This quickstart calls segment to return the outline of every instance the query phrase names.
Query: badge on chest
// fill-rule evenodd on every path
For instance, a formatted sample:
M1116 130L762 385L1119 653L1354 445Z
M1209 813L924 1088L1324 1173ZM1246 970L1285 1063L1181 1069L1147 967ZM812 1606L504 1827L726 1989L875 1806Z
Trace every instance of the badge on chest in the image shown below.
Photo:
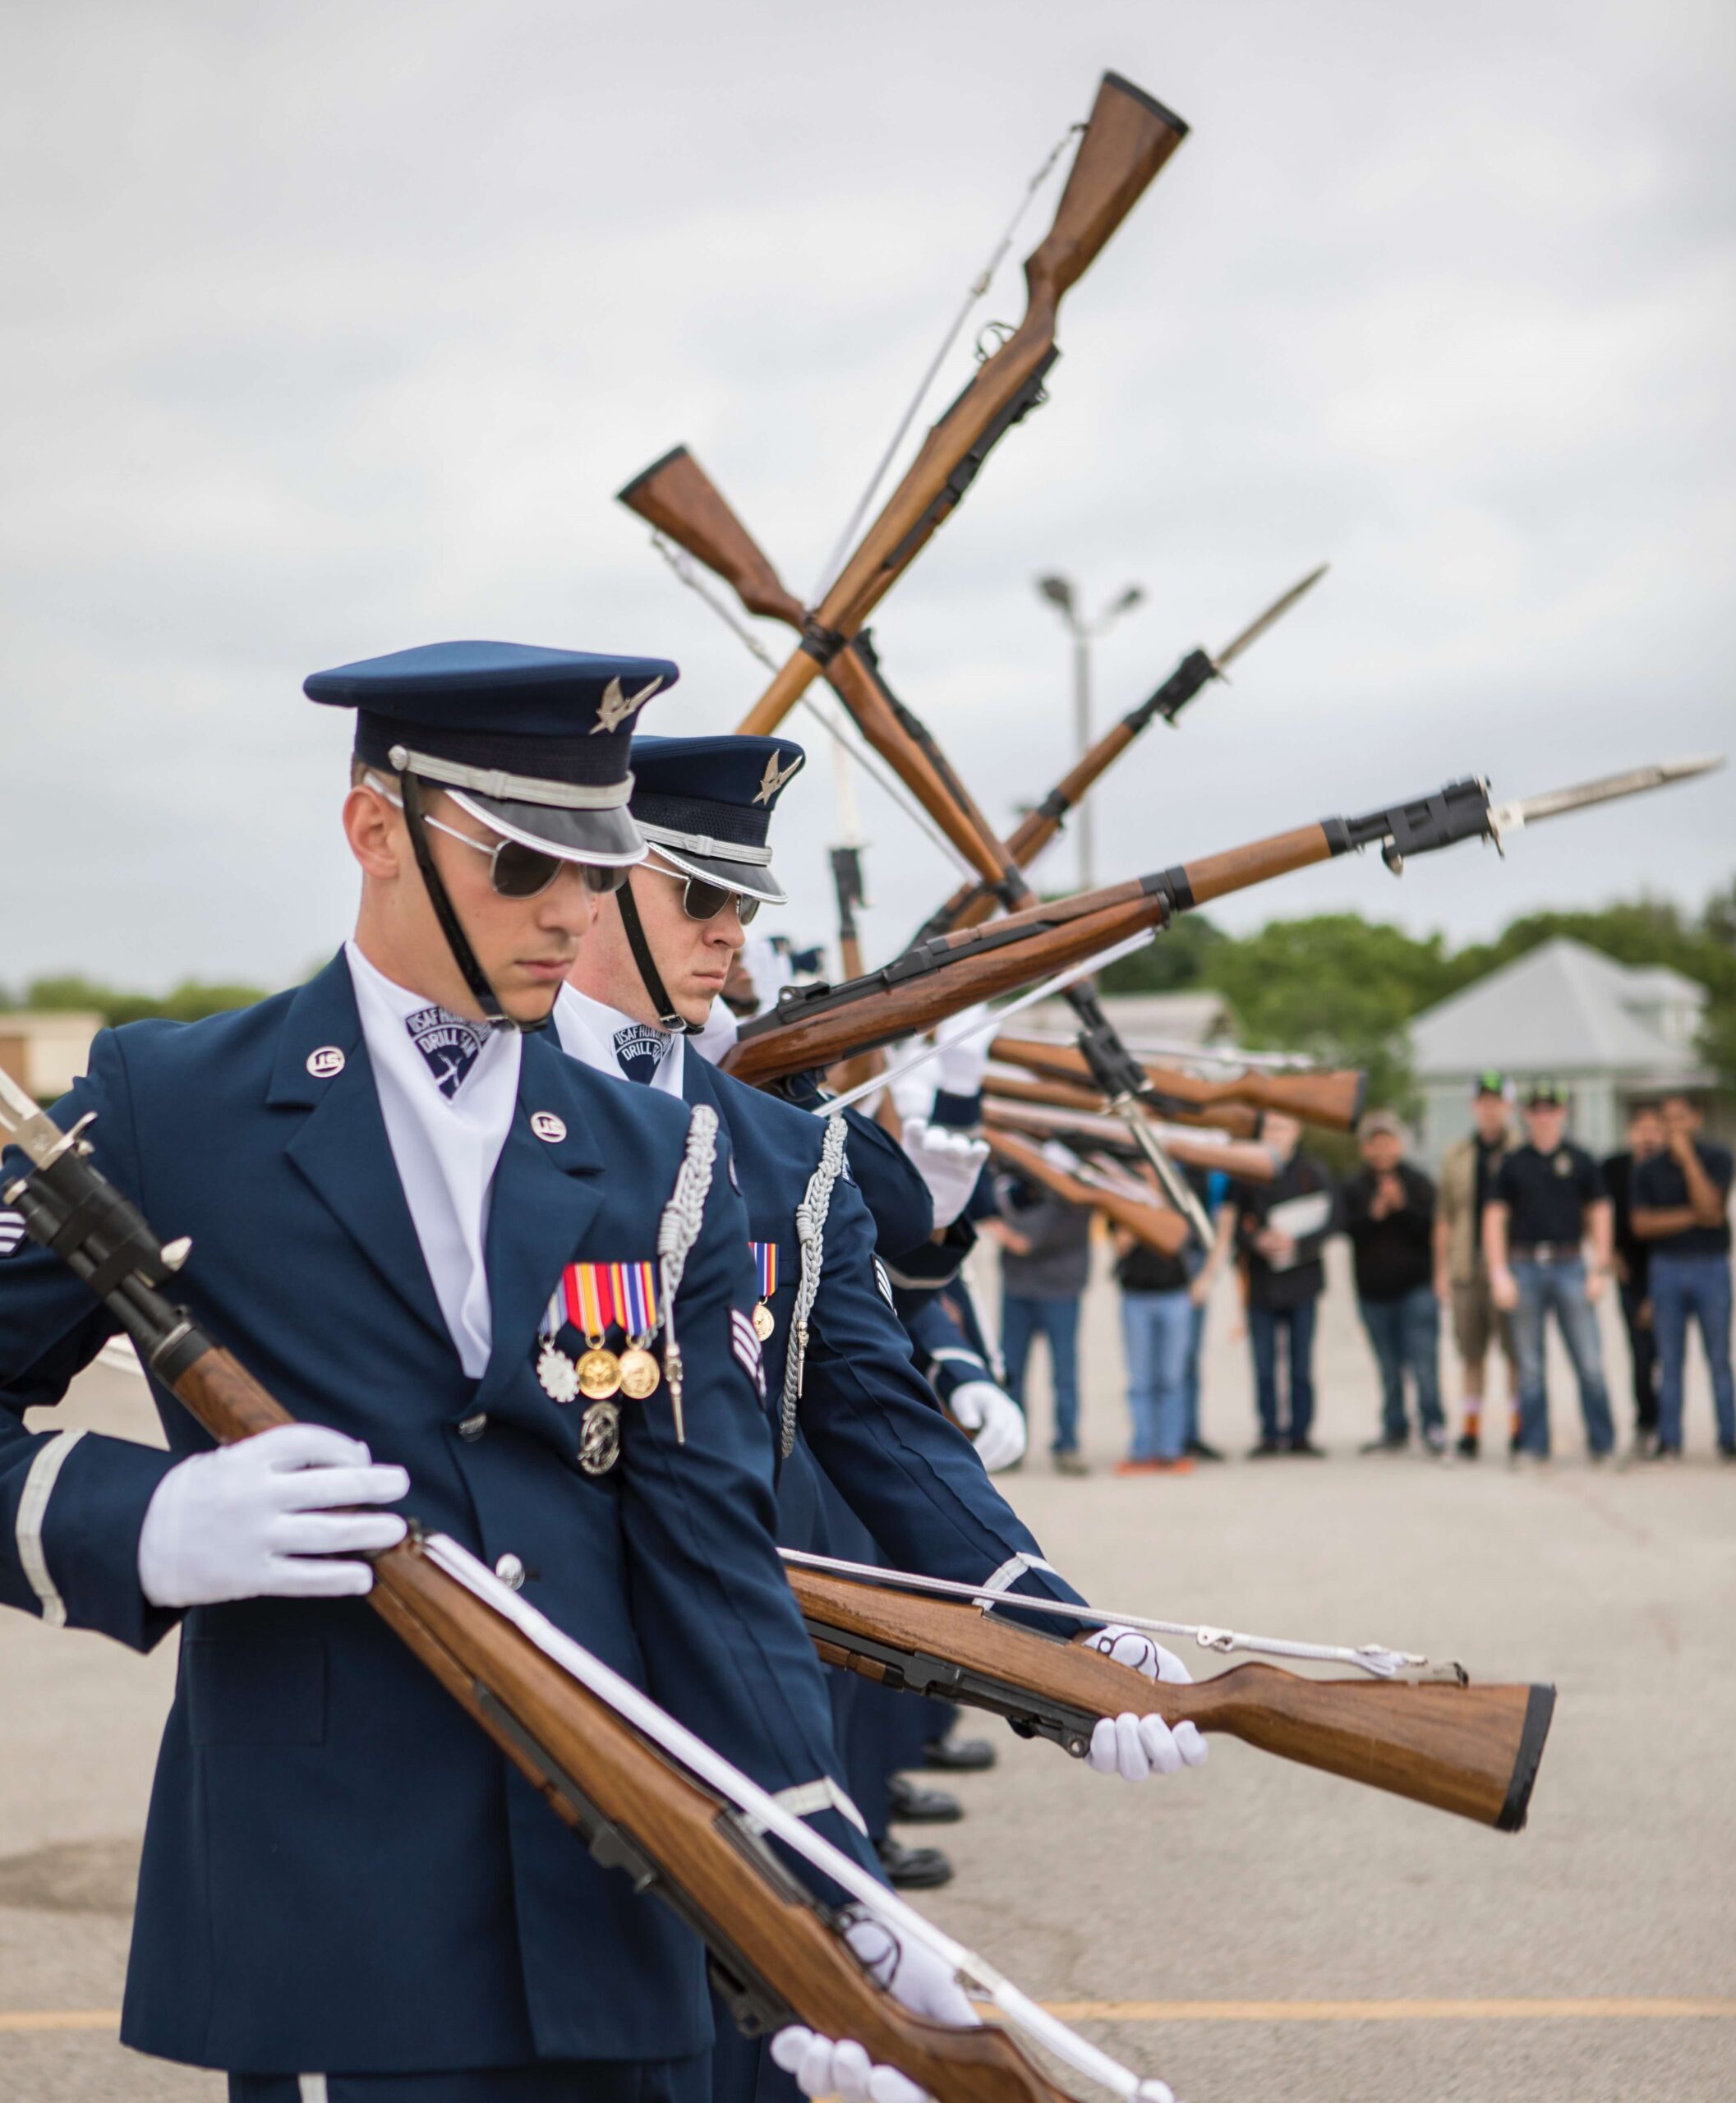
M567 1265L545 1311L539 1329L537 1378L552 1399L565 1406L583 1400L578 1458L583 1472L598 1475L614 1467L620 1451L620 1396L640 1402L652 1395L661 1383L662 1370L651 1346L661 1324L655 1263L644 1262ZM570 1356L559 1341L569 1328L583 1338L583 1350Z

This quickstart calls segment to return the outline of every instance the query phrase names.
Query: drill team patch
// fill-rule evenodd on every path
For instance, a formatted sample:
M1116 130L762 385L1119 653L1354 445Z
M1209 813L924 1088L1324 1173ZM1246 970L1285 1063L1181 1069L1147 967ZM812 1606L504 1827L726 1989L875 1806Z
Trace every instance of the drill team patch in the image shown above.
M455 1015L437 1004L416 1011L405 1019L405 1026L417 1049L421 1052L442 1094L449 1100L455 1097L489 1038L486 1028Z

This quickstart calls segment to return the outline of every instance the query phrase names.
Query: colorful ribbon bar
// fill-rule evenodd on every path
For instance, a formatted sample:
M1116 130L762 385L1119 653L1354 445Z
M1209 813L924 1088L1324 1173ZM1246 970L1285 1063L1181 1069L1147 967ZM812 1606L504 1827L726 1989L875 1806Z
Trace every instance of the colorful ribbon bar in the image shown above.
M569 1323L588 1338L604 1337L611 1327L619 1327L629 1337L643 1340L655 1332L660 1322L655 1263L649 1260L624 1263L578 1263L567 1266L545 1312L543 1332L551 1337Z
M760 1299L768 1302L777 1289L777 1245L772 1242L750 1242L749 1245L757 1268L760 1283Z

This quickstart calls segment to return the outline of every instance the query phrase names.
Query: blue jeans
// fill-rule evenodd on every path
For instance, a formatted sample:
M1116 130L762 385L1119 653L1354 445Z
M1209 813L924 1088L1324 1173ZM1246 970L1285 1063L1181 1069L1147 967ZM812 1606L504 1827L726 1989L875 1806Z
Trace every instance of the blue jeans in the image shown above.
M1003 1294L1002 1319L1002 1349L1006 1364L1007 1390L1023 1411L1025 1375L1032 1343L1039 1333L1048 1337L1055 1398L1055 1433L1050 1451L1056 1452L1075 1451L1078 1444L1079 1396L1078 1382L1078 1341L1080 1303L1079 1295L1035 1298Z
M1660 1366L1658 1424L1660 1444L1677 1449L1681 1446L1683 1391L1689 1316L1697 1316L1711 1374L1720 1445L1736 1446L1736 1395L1733 1395L1731 1353L1732 1286L1729 1256L1724 1254L1675 1256L1654 1252L1650 1268L1650 1289Z
M1517 1258L1511 1266L1520 1294L1513 1322L1518 1369L1521 1451L1544 1456L1550 1451L1545 1351L1546 1317L1552 1306L1577 1377L1589 1447L1594 1454L1608 1453L1614 1445L1614 1429L1601 1364L1600 1345L1596 1310L1586 1300L1585 1263L1578 1258L1546 1263Z
M1310 1299L1291 1308L1272 1308L1250 1305L1247 1309L1247 1324L1253 1357L1261 1434L1264 1440L1305 1440L1312 1424L1314 1406L1311 1359L1318 1302ZM1278 1333L1282 1330L1287 1337L1288 1357L1289 1417L1287 1425L1281 1425L1277 1367Z
M1444 1429L1439 1384L1439 1306L1430 1287L1420 1285L1394 1300L1359 1300L1360 1311L1379 1365L1383 1395L1382 1436L1398 1443L1409 1436L1404 1387L1404 1373L1408 1365L1415 1388L1419 1422L1423 1431Z
M1138 1461L1178 1458L1186 1442L1186 1373L1192 1331L1193 1305L1186 1290L1163 1292L1123 1291L1121 1304L1121 1317L1128 1381L1128 1402L1131 1421L1130 1458Z

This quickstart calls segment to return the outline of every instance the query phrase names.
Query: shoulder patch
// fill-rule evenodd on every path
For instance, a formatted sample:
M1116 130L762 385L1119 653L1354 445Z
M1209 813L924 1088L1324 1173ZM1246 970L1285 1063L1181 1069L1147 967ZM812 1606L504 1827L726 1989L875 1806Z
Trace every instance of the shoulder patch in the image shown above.
M25 1224L21 1215L12 1210L0 1209L0 1259L12 1254L23 1242L26 1237Z

